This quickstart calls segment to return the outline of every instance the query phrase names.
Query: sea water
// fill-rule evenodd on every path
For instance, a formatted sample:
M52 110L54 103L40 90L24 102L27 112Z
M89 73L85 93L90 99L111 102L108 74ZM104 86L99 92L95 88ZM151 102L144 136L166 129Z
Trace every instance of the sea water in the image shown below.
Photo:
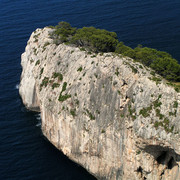
M60 21L67 21L74 27L92 26L109 30L117 33L120 41L123 41L125 44L134 48L139 44L171 53L173 57L180 61L180 0L132 0L92 0L90 1L80 0L5 0L0 0L0 180L13 179L17 180L26 179L41 179L74 180L95 179L82 168L69 160L59 151L50 144L43 136L41 132L41 122L39 114L27 110L22 103L18 93L21 71L21 55L24 51L30 34L37 28L42 28L49 25L55 25Z

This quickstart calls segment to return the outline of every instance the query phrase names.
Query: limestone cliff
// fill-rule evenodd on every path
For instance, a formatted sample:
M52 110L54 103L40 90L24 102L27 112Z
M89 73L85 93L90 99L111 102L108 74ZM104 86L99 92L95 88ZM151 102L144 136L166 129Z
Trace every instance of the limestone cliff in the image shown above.
M43 28L33 32L27 44L26 49L22 56L21 64L23 69L21 77L20 89L19 90L24 104L29 109L41 112L42 124L42 132L47 139L72 160L78 163L99 179L128 179L132 180L137 179L144 179L157 180L162 179L171 180L180 179L180 171L179 167L180 163L180 93L175 92L174 88L167 85L165 80L159 81L154 80L151 74L151 70L136 62L129 58L110 53L98 54L89 53L79 48L63 44L55 45L49 35L52 29L48 28Z

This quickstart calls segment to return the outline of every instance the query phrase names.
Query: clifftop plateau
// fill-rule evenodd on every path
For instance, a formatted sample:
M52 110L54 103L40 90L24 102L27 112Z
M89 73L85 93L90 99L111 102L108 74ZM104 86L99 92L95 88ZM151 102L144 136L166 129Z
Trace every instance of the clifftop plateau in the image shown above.
M47 27L33 32L27 44L25 51L22 55L22 59L21 64L23 69L21 77L20 87L19 91L23 102L28 109L41 112L42 126L42 131L45 137L68 157L85 168L92 174L99 179L130 179L171 180L180 179L180 93L176 92L174 88L168 85L166 80L156 74L152 75L152 70L128 57L111 53L91 53L81 48L63 44L55 45L50 35L53 29Z

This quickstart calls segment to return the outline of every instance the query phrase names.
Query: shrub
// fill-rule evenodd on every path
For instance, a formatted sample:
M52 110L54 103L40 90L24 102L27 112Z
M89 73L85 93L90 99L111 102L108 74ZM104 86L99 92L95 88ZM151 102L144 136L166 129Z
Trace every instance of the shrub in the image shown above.
M135 57L135 51L131 48L127 46L125 46L123 42L119 42L116 47L116 48L115 52L119 54L121 54L125 56L127 56L133 58Z
M52 89L56 88L60 86L58 83L53 83L52 85Z
M152 106L149 107L145 108L144 108L140 110L139 114L146 118L147 117L150 115L151 114L149 114L152 109Z
M72 96L68 94L62 95L61 93L58 99L58 100L62 102L66 100Z
M35 64L35 66L39 65L40 64L40 60L37 60Z
M67 82L64 82L62 88L62 89L59 96L58 100L63 102L64 101L71 97L71 95L66 93L67 94L63 95L61 94L66 90L67 84Z
M82 70L82 66L78 68L77 71L81 72Z
M58 39L59 40L62 42L68 42L74 44L78 45L76 46L85 46L83 47L81 47L81 50L85 50L85 48L84 47L88 47L94 51L97 52L105 52L114 51L116 46L118 42L116 33L107 31L103 29L97 29L93 27L84 27L80 29L73 28L69 23L65 22L60 22L55 28L55 30L52 35L56 41L57 45L59 43Z
M40 72L40 76L41 76L44 70L44 68L42 68Z
M44 78L41 83L40 86L40 91L44 85L46 88L49 82L49 78L48 77L44 77Z
M94 51L97 52L105 52L114 51L116 46L118 42L117 38L117 34L116 33L107 31L103 29L97 29L93 27L83 27L82 29L78 29L73 37L71 42L75 43L77 45L88 47Z
M52 76L52 78L58 78L59 81L62 81L63 79L63 75L60 73L54 72Z
M173 107L176 108L178 107L178 102L176 101L174 101Z
M76 109L71 109L70 112L70 113L74 118L76 115Z
M91 120L95 120L95 117L87 108L86 111L90 119Z
M63 21L61 22L59 22L59 23L55 28L54 34L53 34L56 38L60 40L60 42L68 42L69 38L69 36L71 36L75 34L76 30L76 28L70 27L72 26L68 23Z
M153 78L148 78L151 80L156 82L156 84L159 84L160 83L162 79L155 76L151 77Z

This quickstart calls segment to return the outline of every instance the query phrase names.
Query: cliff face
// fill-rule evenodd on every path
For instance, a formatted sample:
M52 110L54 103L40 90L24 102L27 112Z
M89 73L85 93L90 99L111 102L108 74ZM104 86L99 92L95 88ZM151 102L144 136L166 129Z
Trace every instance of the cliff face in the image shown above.
M42 131L49 141L53 144L72 160L80 164L99 179L152 179L156 180L161 179L180 179L180 171L179 166L180 162L180 94L166 84L164 80L155 82L150 72L150 70L126 57L118 56L111 53L97 54L91 54L80 49L62 44L58 45L53 44L53 40L48 36L52 29L48 28L38 29L32 33L22 57L21 65L23 69L19 91L23 101L27 108L33 110L41 112L42 124Z

